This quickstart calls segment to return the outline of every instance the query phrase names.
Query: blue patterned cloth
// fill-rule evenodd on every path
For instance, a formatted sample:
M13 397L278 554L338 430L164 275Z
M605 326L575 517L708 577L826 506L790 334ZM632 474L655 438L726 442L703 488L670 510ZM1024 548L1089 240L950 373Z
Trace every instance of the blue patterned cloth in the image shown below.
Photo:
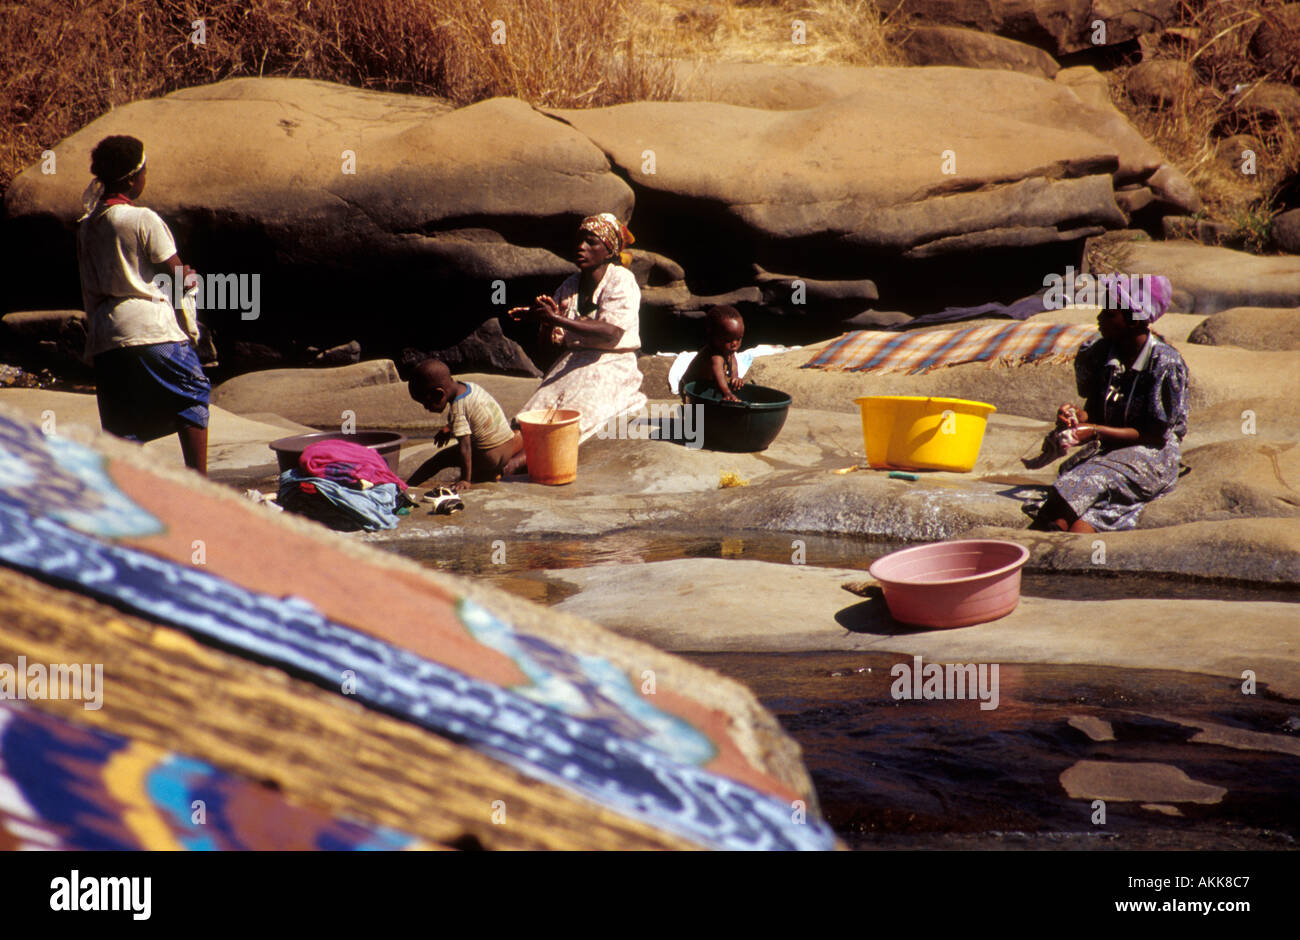
M145 442L178 432L180 422L205 429L209 422L210 383L192 346L187 341L126 347L107 351L93 357L101 425L105 431L129 440Z
M398 524L396 509L398 490L396 484L386 483L364 489L354 488L332 480L311 476L297 469L291 469L280 474L277 500L286 510L306 515L334 528L360 528L371 531L396 528ZM315 493L304 492L301 484L309 484L315 489Z
M628 677L601 657L574 653L518 629L467 598L458 598L457 615L473 637L512 658L527 678L521 685L505 689L331 619L305 598L262 594L192 564L184 564L114 541L113 533L150 531L148 513L116 490L109 473L87 474L84 466L103 458L76 442L62 442L56 450L31 426L0 416L0 562L48 583L95 598L154 621L183 629L201 640L278 667L372 708L391 714L506 763L528 777L569 790L597 804L708 847L723 849L834 849L834 835L824 821L805 814L804 807L704 768L714 754L706 736L637 697ZM80 504L97 511L66 522L53 518L52 505L70 509ZM78 459L70 471L63 466L73 455Z

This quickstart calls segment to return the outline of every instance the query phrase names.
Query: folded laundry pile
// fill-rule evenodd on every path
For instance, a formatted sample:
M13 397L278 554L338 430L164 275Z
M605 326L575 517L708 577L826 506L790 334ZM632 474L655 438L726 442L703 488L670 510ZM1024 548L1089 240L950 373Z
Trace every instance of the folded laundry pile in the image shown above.
M370 531L396 528L400 516L414 504L405 494L406 485L374 450L348 441L326 440L310 445L303 451L297 468L291 468L280 475L277 500L284 509L312 518L334 529L346 531L361 529Z

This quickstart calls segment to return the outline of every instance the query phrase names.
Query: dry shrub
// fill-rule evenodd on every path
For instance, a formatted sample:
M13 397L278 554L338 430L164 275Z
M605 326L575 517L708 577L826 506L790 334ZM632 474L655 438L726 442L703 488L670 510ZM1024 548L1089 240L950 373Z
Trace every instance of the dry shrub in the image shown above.
M875 66L903 64L903 57L888 40L889 20L875 0L732 0L725 2L697 3L690 0L661 0L659 21L653 28L669 43L673 55L736 62L756 62L791 65L833 64ZM802 42L796 42L796 22L803 24Z
M1112 90L1117 104L1195 185L1206 203L1208 214L1236 224L1247 235L1271 214L1270 198L1284 180L1300 171L1300 128L1242 119L1233 107L1263 81L1281 81L1294 75L1271 72L1251 56L1249 42L1256 29L1267 20L1275 20L1284 0L1182 0L1179 25L1187 30L1188 41L1181 46L1167 44L1158 54L1186 62L1195 72L1198 87L1178 96L1170 107L1153 110L1134 105L1125 93L1123 69L1112 75ZM1240 153L1222 156L1218 153L1221 140L1233 134L1247 134L1261 141L1254 177L1241 172ZM1300 36L1295 39L1300 56Z
M0 191L48 147L112 107L186 87L242 76L278 75L324 79L361 87L439 96L459 105L499 95L515 95L538 105L579 107L670 97L673 85L669 66L642 50L653 35L636 29L632 8L605 0L242 0L204 0L203 4L163 0L28 0L0 7ZM206 36L202 46L191 42L192 23L202 17ZM505 43L493 43L494 22L503 22Z

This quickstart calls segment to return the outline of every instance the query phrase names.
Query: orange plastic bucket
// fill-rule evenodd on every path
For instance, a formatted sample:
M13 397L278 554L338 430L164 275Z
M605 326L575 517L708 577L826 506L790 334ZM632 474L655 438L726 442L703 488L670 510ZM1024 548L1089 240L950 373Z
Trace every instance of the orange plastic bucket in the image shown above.
M580 429L580 412L572 409L556 409L547 421L548 410L538 410L519 413L517 419L521 430L529 477L534 482L550 485L568 484L576 478Z

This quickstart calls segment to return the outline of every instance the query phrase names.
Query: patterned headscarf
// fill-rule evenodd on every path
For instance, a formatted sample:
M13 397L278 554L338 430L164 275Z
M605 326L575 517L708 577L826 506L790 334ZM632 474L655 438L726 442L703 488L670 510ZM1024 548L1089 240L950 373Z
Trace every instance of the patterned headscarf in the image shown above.
M629 265L630 257L623 249L635 242L632 232L611 213L605 212L585 218L579 226L579 231L594 234L608 250L612 260L625 266Z
M1172 286L1168 277L1157 275L1128 276L1122 275L1103 275L1098 278L1098 284L1105 291L1110 305L1114 308L1130 311L1132 320L1154 324L1168 309L1172 299Z

